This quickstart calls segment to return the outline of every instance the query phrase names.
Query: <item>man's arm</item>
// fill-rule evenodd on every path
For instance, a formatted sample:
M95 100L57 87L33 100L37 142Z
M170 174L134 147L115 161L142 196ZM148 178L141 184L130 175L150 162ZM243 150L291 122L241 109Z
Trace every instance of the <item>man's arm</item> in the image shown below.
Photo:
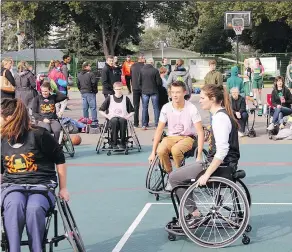
M161 136L165 127L165 123L160 121L159 122L157 128L154 135L153 145L152 152L154 154L156 154L156 151L159 144L161 140Z
M99 113L103 116L108 119L110 119L109 115L106 113L108 111L110 103L110 95L109 98L108 96L102 104L99 110Z
M223 75L219 72L217 72L218 74L217 73L218 77L218 85L223 85Z

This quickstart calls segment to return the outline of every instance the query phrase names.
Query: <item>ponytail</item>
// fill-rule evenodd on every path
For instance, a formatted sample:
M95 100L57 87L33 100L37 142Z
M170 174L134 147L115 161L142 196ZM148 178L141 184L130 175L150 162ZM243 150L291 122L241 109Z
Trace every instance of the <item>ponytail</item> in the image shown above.
M238 128L239 126L239 124L236 118L235 117L231 106L229 93L228 93L226 88L222 86L223 88L223 97L222 106L224 106L226 110L228 115L234 120L237 126Z
M218 86L214 84L206 84L202 89L202 91L204 91L206 95L209 99L215 98L217 104L221 104L226 110L227 114L233 119L236 124L238 128L239 126L239 125L233 113L232 107L231 107L229 94L226 89L223 85Z
M4 124L2 125L1 126L1 138L7 137L9 142L10 141L12 140L16 142L20 139L21 135L22 136L31 129L33 129L31 127L29 115L27 109L22 101L18 99L4 99L1 103L1 111L2 117L6 120Z

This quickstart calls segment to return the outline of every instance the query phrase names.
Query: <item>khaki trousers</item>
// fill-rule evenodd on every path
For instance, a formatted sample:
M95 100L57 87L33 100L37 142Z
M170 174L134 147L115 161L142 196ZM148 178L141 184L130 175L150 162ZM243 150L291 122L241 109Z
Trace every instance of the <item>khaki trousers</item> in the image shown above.
M169 137L164 137L162 141L159 145L157 151L161 164L164 170L168 173L172 172L172 167L170 159L170 154L172 155L174 162L174 164L178 169L181 165L181 163L184 158L184 153L192 149L193 143L194 143L194 139L188 136L167 136Z

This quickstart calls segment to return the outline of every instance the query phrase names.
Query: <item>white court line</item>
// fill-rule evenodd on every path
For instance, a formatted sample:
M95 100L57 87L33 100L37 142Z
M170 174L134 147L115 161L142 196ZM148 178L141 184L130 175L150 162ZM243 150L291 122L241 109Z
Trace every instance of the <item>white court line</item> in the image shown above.
M139 224L142 219L145 215L149 209L151 207L152 203L147 203L139 214L131 225L123 236L120 240L119 242L112 251L113 252L120 252L123 247L131 235Z
M144 207L128 229L115 247L112 251L113 252L120 252L123 247L141 221L148 211L152 205L172 205L172 203L159 203L153 202L155 203L146 203ZM252 203L252 205L292 205L292 201L291 203L286 202L281 203L273 202L269 202L263 203L259 202L257 203Z

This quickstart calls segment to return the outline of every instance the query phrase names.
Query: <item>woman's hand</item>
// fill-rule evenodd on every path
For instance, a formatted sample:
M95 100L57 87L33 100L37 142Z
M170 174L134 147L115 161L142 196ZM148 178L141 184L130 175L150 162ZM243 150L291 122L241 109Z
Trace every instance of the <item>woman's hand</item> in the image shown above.
M59 192L59 197L64 200L67 201L69 201L69 194L66 188L62 188Z
M281 107L281 105L277 105L277 108L280 109Z
M205 173L205 174L201 176L198 180L198 186L202 186L206 185L207 182L210 176Z
M149 157L148 160L150 164L152 163L155 158L155 154L156 153L152 152Z

